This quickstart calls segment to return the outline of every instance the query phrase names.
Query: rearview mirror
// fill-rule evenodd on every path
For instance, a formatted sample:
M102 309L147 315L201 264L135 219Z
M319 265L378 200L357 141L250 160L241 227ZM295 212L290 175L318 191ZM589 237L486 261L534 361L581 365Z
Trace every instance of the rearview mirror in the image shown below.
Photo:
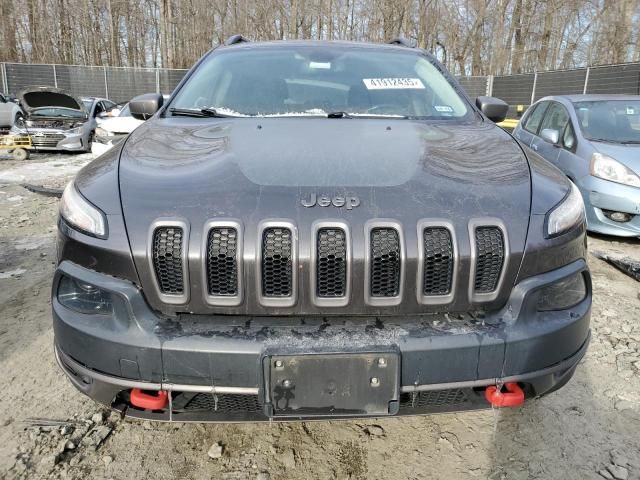
M552 129L543 129L540 133L540 137L545 141L553 145L558 145L559 141L559 134L558 130Z
M134 97L129 104L131 115L135 118L141 120L146 120L151 117L163 106L164 100L163 96L161 94L153 93L149 93Z
M508 112L509 106L507 103L502 100L495 97L483 96L476 97L476 105L482 112L486 116L495 123L502 122L506 117Z

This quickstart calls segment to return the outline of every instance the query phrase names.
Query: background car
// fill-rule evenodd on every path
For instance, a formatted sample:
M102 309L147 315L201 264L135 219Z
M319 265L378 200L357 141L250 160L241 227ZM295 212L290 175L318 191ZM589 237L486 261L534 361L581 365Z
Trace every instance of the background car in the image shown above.
M102 141L115 143L144 123L144 121L133 117L130 111L128 103L123 106L118 105L119 108L115 108L110 112L119 112L115 115L105 117L100 121L96 130L96 135ZM164 101L167 101L169 97L168 95L163 95Z
M31 138L33 146L37 149L68 151L91 151L96 124L95 116L96 112L94 108L89 115L82 101L61 89L52 87L40 86L36 87L28 87L19 93L20 104L25 114L25 121L24 130Z
M21 108L8 97L0 93L0 129L8 129L15 125L22 126L24 119L24 114Z
M640 236L640 96L596 95L548 96L533 104L514 131L514 135L529 151L539 155L559 168L579 187L585 203L589 230L605 234L632 237Z

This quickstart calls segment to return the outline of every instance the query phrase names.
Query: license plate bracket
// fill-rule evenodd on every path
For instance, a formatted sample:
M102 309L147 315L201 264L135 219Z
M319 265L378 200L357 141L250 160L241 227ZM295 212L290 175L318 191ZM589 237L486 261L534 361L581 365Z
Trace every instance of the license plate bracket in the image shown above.
M400 358L398 352L381 352L285 354L264 355L263 360L265 403L265 413L271 417L303 417L382 416L396 414L399 406L400 378Z

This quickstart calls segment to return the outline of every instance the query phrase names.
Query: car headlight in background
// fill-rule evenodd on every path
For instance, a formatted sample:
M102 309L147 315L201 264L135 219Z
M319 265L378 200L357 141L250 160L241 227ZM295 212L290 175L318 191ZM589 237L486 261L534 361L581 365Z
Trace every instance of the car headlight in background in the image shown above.
M553 237L559 235L584 222L585 220L585 211L583 199L578 188L571 181L571 188L569 193L548 215L546 223L547 237Z
M72 227L90 235L105 239L107 235L107 223L105 215L101 211L86 200L77 190L73 182L70 182L65 189L61 199L60 208L60 216Z
M112 299L110 293L91 284L63 275L58 286L57 297L58 301L64 306L80 313L89 314L96 314L107 315L112 313Z
M66 133L75 134L81 134L83 131L83 127L81 126L79 127L77 127L66 130Z
M606 180L622 184L636 187L640 187L640 177L627 167L609 156L597 152L592 155L590 170L591 175Z

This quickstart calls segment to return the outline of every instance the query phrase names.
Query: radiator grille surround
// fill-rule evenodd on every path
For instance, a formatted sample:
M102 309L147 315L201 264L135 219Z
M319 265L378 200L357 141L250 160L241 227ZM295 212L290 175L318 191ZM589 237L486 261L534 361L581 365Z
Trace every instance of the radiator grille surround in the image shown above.
M297 280L296 269L296 255L295 228L289 224L285 225L273 222L268 222L260 230L260 272L259 279L262 304L266 305L289 306L295 304L295 289Z
M185 245L185 231L181 226L167 225L156 227L153 233L152 246L152 261L155 275L159 290L163 295L183 295L185 292L184 251Z
M207 286L209 295L214 296L234 296L238 295L239 286L238 275L238 229L230 227L215 227L210 229L208 236L207 245L206 267L207 273Z
M508 256L507 238L502 227L494 225L474 225L471 237L474 244L475 258L475 263L473 267L472 286L472 291L474 295L488 295L490 299L494 298L497 294L505 268L505 263Z
M368 303L372 305L396 305L401 302L403 281L404 243L401 226L396 223L381 221L369 223L367 229L366 244L368 257L365 262L365 276L367 284Z
M316 280L315 287L317 296L321 298L345 297L347 289L348 263L347 252L347 243L345 230L341 228L324 227L317 230L316 241L316 264L315 269Z
M448 295L452 292L452 288L454 272L454 250L451 232L447 228L438 226L424 228L422 232L422 294L427 297L432 296L444 296Z

